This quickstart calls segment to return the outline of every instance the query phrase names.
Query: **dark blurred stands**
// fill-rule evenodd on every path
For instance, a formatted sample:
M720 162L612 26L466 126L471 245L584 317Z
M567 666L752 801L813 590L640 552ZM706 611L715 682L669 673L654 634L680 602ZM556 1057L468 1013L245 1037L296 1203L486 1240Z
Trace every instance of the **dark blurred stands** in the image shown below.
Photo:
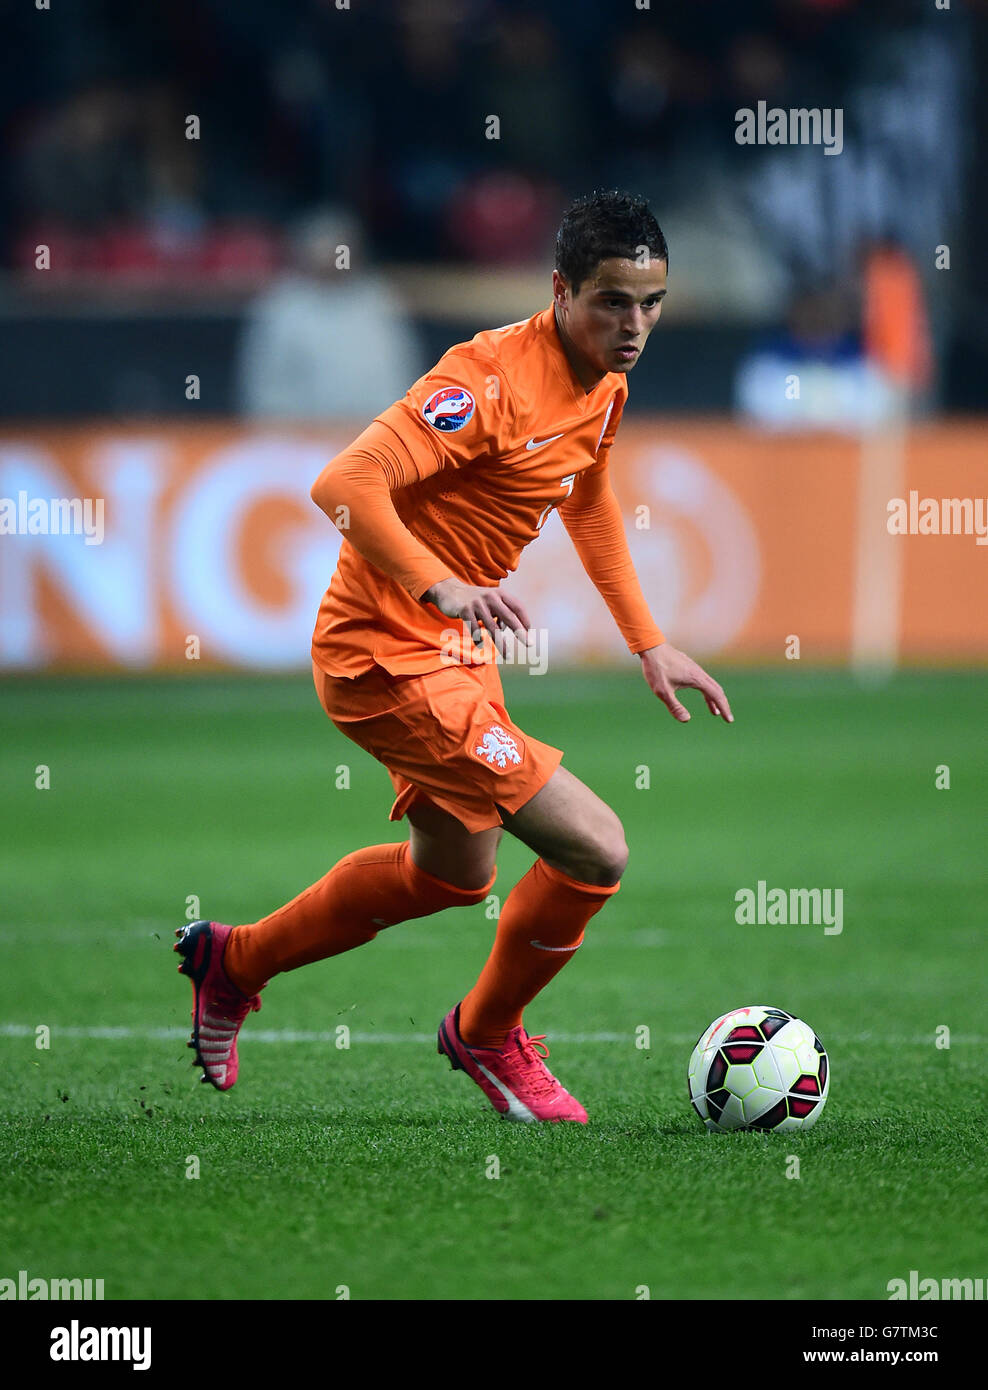
M289 272L291 229L325 205L348 209L367 237L363 261L343 274L385 276L409 316L424 362L477 329L523 317L548 302L553 232L564 204L592 186L623 187L648 195L670 241L672 278L666 318L633 378L633 408L730 410L737 367L752 343L785 322L791 305L826 280L855 285L863 245L892 234L913 258L926 287L938 360L940 405L961 409L978 404L985 367L985 269L970 256L986 158L970 137L983 102L970 76L987 55L983 3L937 11L930 0L699 0L684 6L653 0L650 9L586 0L363 0L341 9L342 0L171 0L164 6L134 6L130 0L83 0L45 12L23 5L7 17L0 100L6 158L0 203L0 316L12 352L0 380L0 416L231 413L241 408L237 357L252 304ZM735 143L735 112L764 98L770 105L844 108L844 149L832 159L816 147L748 148ZM186 401L183 382L191 371L203 380L200 401ZM950 275L934 270L934 247L951 245ZM51 269L36 269L37 246L51 246Z

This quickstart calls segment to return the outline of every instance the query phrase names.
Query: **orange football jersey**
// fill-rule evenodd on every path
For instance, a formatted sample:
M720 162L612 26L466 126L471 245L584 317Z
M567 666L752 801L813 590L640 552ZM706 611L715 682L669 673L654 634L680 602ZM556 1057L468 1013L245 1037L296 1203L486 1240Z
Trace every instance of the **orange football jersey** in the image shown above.
M355 677L378 665L391 675L419 674L459 660L475 664L479 655L465 626L419 597L434 584L451 576L471 585L494 586L516 568L523 548L536 538L549 513L557 506L586 570L605 599L631 651L640 652L665 640L651 617L633 569L620 509L608 481L607 460L628 393L625 376L611 372L587 393L568 364L551 307L528 320L482 333L449 349L435 366L324 469L311 492L344 535L336 572L320 606L311 648L314 661L329 675ZM485 637L484 657L494 660L493 644Z

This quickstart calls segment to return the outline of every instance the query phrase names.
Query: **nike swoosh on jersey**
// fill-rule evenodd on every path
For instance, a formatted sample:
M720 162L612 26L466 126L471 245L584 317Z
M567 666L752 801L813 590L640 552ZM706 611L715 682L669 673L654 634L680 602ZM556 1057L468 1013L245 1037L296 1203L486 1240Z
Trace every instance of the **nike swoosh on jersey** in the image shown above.
M580 943L574 946L567 946L559 947L546 945L535 939L531 939L529 943L533 946L543 950L561 952L567 952L574 951L579 948Z
M538 441L533 438L528 441L525 448L529 451L540 448L549 443L562 437L565 432L544 440Z

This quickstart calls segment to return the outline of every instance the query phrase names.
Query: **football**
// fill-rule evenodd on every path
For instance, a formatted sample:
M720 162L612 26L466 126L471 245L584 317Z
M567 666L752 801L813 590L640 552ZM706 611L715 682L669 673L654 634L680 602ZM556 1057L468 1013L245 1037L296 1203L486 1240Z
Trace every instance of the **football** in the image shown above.
M822 1043L808 1024L777 1007L753 1006L731 1011L715 1020L701 1035L693 1051L688 1070L689 1096L694 1109L709 1131L754 1130L792 1131L810 1128L816 1122L826 1103L830 1078L829 1060Z

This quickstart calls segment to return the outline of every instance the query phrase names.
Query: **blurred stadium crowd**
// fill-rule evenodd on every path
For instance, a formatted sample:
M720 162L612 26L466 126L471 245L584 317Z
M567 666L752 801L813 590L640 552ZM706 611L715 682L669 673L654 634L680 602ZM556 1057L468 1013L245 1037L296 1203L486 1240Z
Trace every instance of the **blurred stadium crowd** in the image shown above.
M164 286L178 296L228 290L249 292L311 260L303 242L319 216L348 222L368 265L547 267L561 207L592 186L621 186L648 196L668 234L683 319L782 326L788 317L805 320L807 296L837 343L861 318L855 282L869 247L892 238L928 289L934 278L932 247L949 242L957 260L976 202L969 195L977 156L971 132L978 1L955 0L949 17L929 0L692 0L687 6L637 0L348 0L171 0L164 6L135 6L131 0L84 0L57 13L21 6L4 20L8 38L0 103L6 158L0 214L0 262L21 287L32 282L38 244L57 245L48 286ZM740 148L735 141L735 112L763 100L771 105L844 109L843 149L837 159L812 146ZM955 305L970 290L960 269L930 299L933 338L947 341Z

